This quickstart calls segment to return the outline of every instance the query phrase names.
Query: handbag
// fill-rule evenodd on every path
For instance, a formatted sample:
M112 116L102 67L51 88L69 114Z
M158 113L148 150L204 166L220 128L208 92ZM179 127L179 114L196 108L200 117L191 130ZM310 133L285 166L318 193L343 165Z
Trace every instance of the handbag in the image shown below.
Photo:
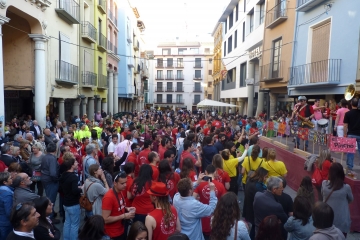
M321 174L321 172L319 168L317 167L315 167L315 169L312 175L312 184L317 187L320 187L322 183L323 179L324 180Z
M235 229L234 240L237 240L237 232L238 226L238 222L236 222L235 225Z
M87 192L90 187L94 182L92 182L85 190L84 194L80 197L79 201L80 207L86 210L87 211L92 211L92 206L95 201L92 204L89 200L87 196Z
M40 182L41 180L41 174L42 176L41 171L33 171L33 176L31 177L31 181L36 182Z

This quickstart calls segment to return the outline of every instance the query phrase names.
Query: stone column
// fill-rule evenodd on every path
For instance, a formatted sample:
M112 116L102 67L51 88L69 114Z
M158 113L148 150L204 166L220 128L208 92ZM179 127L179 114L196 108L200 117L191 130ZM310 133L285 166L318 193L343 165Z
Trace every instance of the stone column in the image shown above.
M96 112L99 111L101 112L101 103L102 99L101 98L97 98L96 107Z
M2 126L0 130L2 131L3 135L4 136L5 136L4 132L5 120L5 112L4 93L4 83L3 64L3 52L2 33L2 25L10 21L10 19L4 16L0 15L0 96L0 121L2 121ZM46 108L45 110L45 115L46 113ZM38 120L39 124L40 125L40 122ZM45 126L46 125L42 125L40 126Z
M87 114L87 98L85 97L86 98L82 98L82 114L84 114L82 115ZM80 120L82 117L82 116L80 116Z
M109 113L108 112L107 101L106 103L106 98L103 98L102 101L102 108L108 115Z
M82 101L78 98L79 99L75 99L73 102L73 116L79 116L80 118L80 101Z
M35 43L35 48L34 46L35 54L35 66L34 70L35 80L35 97L34 95L35 103L35 117L39 125L44 128L46 125L46 107L47 103L46 90L46 73L47 65L45 47L45 43L48 41L49 37L41 34L29 34L29 37L32 38Z
M88 118L91 122L94 118L94 97L89 97L88 100Z
M247 70L248 76L246 81L247 85L248 98L247 107L247 115L248 117L252 117L253 115L253 111L254 89L254 79L255 69L255 65L253 62L249 61L247 65L248 67L248 72Z
M270 116L267 117L275 116L274 115L275 113L277 109L276 110L277 104L277 98L278 94L270 92L269 91L270 103Z
M114 111L113 99L113 95L114 95L113 91L114 89L113 82L114 84L113 76L113 72L112 70L108 70L107 74L108 80L108 96L107 100L108 106L108 114L114 114L113 109Z
M259 115L264 109L264 92L260 92L259 90L258 95L258 102L256 112L256 116L260 116Z
M243 116L244 115L245 103L242 98L241 100L240 98L239 103L239 114Z
M64 103L65 99L59 99L58 106L59 104L59 119L60 121L64 121L65 119L65 107Z
M113 105L114 111L113 109L114 114L118 112L119 112L118 99L118 72L114 72L113 77L114 84L113 89Z
M230 100L230 104L236 105L236 100L237 99L233 98ZM236 108L235 107L231 107L232 114L235 114L236 110Z

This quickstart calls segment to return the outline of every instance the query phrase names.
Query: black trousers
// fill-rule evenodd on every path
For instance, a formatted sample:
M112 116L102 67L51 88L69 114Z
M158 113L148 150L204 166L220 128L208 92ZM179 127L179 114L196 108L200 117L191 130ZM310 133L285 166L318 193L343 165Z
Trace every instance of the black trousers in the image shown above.
M238 185L237 181L238 177L236 176L234 177L230 177L230 187L228 191L234 192L236 195L237 197L238 193Z

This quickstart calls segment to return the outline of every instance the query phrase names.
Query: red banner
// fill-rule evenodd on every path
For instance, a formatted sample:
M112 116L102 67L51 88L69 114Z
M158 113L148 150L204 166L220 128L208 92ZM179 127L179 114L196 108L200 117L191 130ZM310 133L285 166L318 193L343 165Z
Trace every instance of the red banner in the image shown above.
M355 153L356 151L356 138L352 138L338 137L331 136L330 139L330 149L331 151L340 152L351 153Z
M309 130L308 128L298 128L298 137L303 140L308 140Z

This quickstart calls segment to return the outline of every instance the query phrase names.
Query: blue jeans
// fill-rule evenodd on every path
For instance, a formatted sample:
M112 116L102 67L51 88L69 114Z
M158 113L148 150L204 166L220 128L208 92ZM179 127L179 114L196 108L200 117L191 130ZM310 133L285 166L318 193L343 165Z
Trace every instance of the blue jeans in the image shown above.
M57 182L42 182L43 185L45 190L46 195L50 200L53 204L53 211L51 215L49 216L52 218L54 214L54 207L56 200L57 195L59 186L59 183Z
M0 239L6 239L8 234L13 230L13 228L11 224L8 226L1 226L0 229Z
M356 154L351 153L347 153L347 165L348 169L352 170L352 169L354 165L354 155ZM351 138L356 138L356 140L358 147L359 155L360 153L360 136L354 135L349 135L346 137Z
M63 230L64 237L62 238L65 240L77 240L78 232L80 223L80 219L81 211L79 203L78 205L70 206L64 206L65 212L65 220Z

